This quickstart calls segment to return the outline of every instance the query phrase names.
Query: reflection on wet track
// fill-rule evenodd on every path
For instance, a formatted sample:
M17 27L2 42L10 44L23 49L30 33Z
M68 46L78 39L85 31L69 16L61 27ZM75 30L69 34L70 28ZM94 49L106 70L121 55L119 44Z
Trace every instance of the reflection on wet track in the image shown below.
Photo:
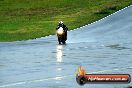
M127 8L102 20L93 24L83 27L82 27L77 30L68 32L68 39L66 45L57 45L57 39L55 35L38 39L25 41L10 42L6 42L0 43L0 88L82 88L75 82L75 75L77 67L81 65L85 68L88 73L126 73L132 75L132 20L132 6ZM113 85L105 84L94 84L84 85L84 88L107 88L121 88L126 88L132 86L132 83L128 84L119 84Z
M63 50L62 52L63 46L64 45L58 45L57 47L57 51L56 56L57 60L55 61L59 62L62 62Z

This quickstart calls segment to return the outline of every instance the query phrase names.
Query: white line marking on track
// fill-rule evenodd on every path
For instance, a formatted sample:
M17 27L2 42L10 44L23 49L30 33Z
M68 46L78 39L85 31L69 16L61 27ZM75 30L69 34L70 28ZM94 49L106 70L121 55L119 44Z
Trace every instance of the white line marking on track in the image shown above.
M35 83L42 82L48 80L61 80L61 79L73 76L74 77L76 75L68 75L64 76L52 77L51 78L37 79L35 80L25 81L13 83L2 85L1 84L0 88L11 87L12 86L26 84L31 83ZM88 74L100 73L104 72L108 72L116 70L130 69L132 69L132 67L126 67L122 68L118 68L109 70L105 70L93 72L92 72Z

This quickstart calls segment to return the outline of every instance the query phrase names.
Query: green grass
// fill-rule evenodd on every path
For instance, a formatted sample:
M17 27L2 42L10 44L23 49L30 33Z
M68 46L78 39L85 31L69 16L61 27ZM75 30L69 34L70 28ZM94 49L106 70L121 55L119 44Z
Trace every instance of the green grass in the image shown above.
M55 29L58 23L58 21L64 21L64 23L68 26L69 30L71 30L89 23L93 22L102 18L110 14L132 4L132 0L0 0L0 40L1 42L10 41L14 41L32 39L37 38L51 34L55 34Z

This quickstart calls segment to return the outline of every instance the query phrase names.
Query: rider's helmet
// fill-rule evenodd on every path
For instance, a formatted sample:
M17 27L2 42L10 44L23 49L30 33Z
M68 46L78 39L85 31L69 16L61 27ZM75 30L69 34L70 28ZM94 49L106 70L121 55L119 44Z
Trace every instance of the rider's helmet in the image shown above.
M60 21L59 24L63 24L63 21Z

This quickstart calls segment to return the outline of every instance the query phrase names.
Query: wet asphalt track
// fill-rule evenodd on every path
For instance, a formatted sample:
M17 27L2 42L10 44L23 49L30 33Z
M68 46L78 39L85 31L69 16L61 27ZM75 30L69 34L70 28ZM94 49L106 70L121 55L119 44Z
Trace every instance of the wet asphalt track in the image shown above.
M68 32L68 40L66 45L58 45L56 36L51 36L33 40L13 42L0 43L0 88L125 88L132 85L132 84L105 84L89 84L82 87L77 84L75 80L75 73L78 66L81 65L85 68L88 73L127 73L132 75L132 5L126 9L110 16L100 21L84 27L80 28L77 30Z

